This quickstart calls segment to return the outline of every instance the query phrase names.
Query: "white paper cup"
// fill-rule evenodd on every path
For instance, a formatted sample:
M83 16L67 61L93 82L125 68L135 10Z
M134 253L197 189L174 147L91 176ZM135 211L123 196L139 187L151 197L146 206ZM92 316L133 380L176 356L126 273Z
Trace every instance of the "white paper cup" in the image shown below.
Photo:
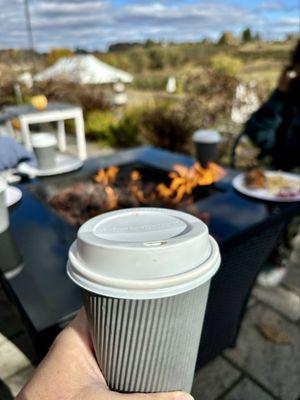
M220 266L220 257L218 245L209 235L207 226L194 216L174 210L149 208L140 208L111 212L92 219L83 225L78 232L78 237L71 247L67 269L72 280L83 288L84 301L89 321L92 340L99 365L109 386L113 390L124 392L159 392L179 390L187 391L191 390L208 294L210 281Z
M7 187L7 186L6 182L4 178L0 176L0 233L4 232L9 226L9 218L8 209L6 203L6 198L5 194Z
M38 134L34 134L31 139L32 141L32 145L37 161L39 168L44 170L47 169L51 169L55 167L56 163L56 153L57 141L56 137L52 134L48 133L40 133Z
M218 157L219 144L222 140L221 136L217 131L209 130L197 130L193 135L193 140L196 154L196 158L202 166L206 167L209 162L216 161Z

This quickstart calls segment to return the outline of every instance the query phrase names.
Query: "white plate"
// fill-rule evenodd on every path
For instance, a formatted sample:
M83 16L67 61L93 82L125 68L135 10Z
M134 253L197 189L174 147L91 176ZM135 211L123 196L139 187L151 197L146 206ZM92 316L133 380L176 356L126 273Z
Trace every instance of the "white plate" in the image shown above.
M18 172L25 174L31 177L35 177L50 176L62 174L74 171L82 167L83 163L82 161L72 155L59 153L56 157L56 165L54 168L42 170L37 168L30 165L25 162L19 164L18 168Z
M9 207L17 203L22 197L22 193L20 189L16 187L8 185L6 190L5 193L5 198L6 206Z
M279 202L293 202L300 201L300 177L295 174L287 173L272 171L264 171L266 176L273 176L279 174L287 179L294 180L297 185L298 183L299 190L299 194L289 197L284 197L274 194L270 193L267 189L251 189L247 187L244 182L245 172L240 174L234 178L232 184L235 189L241 193L248 196L259 199L263 200Z

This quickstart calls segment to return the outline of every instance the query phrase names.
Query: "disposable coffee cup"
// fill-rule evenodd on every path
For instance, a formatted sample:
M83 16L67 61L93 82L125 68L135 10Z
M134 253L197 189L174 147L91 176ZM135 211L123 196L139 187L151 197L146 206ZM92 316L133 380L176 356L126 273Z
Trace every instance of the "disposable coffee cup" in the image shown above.
M182 390L190 393L191 390L211 278L218 270L220 263L220 255L217 243L209 235L207 226L194 216L179 211L156 208L136 208L107 213L89 220L79 230L77 239L70 248L67 269L70 278L82 288L94 349L101 370L111 390L130 393L135 392L153 393Z
M0 233L4 232L8 227L9 225L9 218L8 209L6 203L6 192L7 186L6 182L4 178L0 176Z
M219 144L222 140L221 135L217 131L211 130L197 130L193 135L193 140L195 148L196 157L199 162L203 167L207 167L208 163L215 161L218 157L218 150Z
M52 134L48 133L41 133L32 135L32 146L37 160L38 166L42 170L55 168L56 163L56 153L57 141L56 137Z

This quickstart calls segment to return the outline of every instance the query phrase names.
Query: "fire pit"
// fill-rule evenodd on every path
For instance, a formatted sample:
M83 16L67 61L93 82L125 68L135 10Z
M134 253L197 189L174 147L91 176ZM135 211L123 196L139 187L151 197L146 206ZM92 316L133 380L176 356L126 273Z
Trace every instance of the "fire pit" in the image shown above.
M203 177L202 169L189 157L153 148L135 148L112 155L88 160L82 170L60 176L44 178L20 185L23 192L22 202L10 213L11 230L24 261L24 268L18 276L9 280L2 279L2 283L20 311L34 340L40 356L44 355L57 332L70 320L82 305L80 292L66 276L65 270L69 247L76 237L78 225L92 216L109 210L125 207L156 205L175 208L194 213L209 223L210 232L219 242L223 263L211 283L199 352L198 367L216 356L227 347L234 345L250 292L259 271L275 244L286 221L300 209L298 204L271 205L261 201L252 200L241 195L232 188L231 179L239 171L227 171L227 176L218 182L224 171L217 169L214 179L209 181L207 171Z
M173 208L187 211L209 223L209 213L199 212L195 205L200 200L212 194L216 189L213 184L225 176L225 170L213 162L203 169L198 162L190 167L178 164L174 164L170 173L141 165L128 165L120 167L112 166L99 170L93 175L59 189L49 189L46 198L55 211L73 225L79 226L89 219L104 212L123 208L140 207L160 207Z

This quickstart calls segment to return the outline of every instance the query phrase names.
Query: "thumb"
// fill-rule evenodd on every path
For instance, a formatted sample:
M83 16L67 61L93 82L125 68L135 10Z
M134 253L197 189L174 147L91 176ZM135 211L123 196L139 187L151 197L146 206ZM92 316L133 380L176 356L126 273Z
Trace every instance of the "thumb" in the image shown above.
M182 392L159 393L147 394L122 394L111 392L110 393L110 397L106 400L194 400L192 396L189 394Z

